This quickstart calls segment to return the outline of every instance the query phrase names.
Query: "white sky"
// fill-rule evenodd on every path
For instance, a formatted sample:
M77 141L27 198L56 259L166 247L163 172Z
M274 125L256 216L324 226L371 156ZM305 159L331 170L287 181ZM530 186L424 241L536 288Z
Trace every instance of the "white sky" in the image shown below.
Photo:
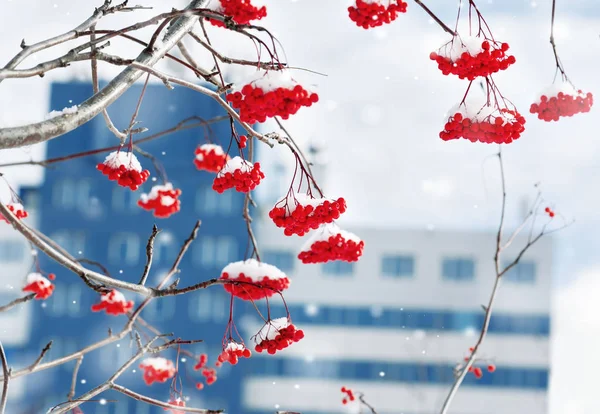
M491 157L496 147L466 142L442 142L438 137L447 110L461 100L467 83L443 76L428 57L430 52L449 39L413 2L409 2L409 13L388 26L367 32L354 26L347 18L345 0L264 0L269 7L269 17L263 21L283 43L290 65L325 73L325 77L298 70L295 77L318 87L321 103L303 110L289 122L290 131L301 141L314 143L327 148L327 188L333 196L343 195L349 203L348 222L373 225L470 229L491 229L497 226L499 202L498 167ZM533 184L541 181L545 197L558 213L577 220L573 226L556 235L556 264L553 276L555 283L553 370L551 393L551 413L556 414L600 413L600 402L596 395L596 368L600 362L599 349L600 306L595 293L600 291L598 249L600 221L596 206L600 204L600 193L596 184L600 167L595 107L591 113L549 124L527 115L526 132L520 140L504 148L510 207L508 219L516 225L523 201L534 195ZM525 115L536 94L552 81L554 70L553 57L548 41L550 0L530 1L519 0L481 1L481 8L496 36L509 43L518 63L495 78L500 89ZM18 50L22 37L29 43L69 29L84 20L100 1L46 0L0 0L0 23L4 35L0 46L0 64L6 63ZM597 66L600 62L600 4L593 0L559 0L556 40L569 77L582 89L600 93ZM67 71L37 79L4 81L0 86L0 127L42 119L47 111L49 84L53 79L68 79ZM15 183L33 183L41 177L38 169L6 170L7 177ZM183 1L138 0L130 2L156 6L154 12L140 12L145 16L183 5ZM449 24L455 16L454 2L426 1ZM40 147L0 152L0 161L42 155ZM213 38L219 50L232 55L240 48L227 37ZM70 68L77 78L89 76L87 62ZM113 27L132 17L124 14L100 26ZM125 54L135 56L137 50L115 43ZM248 43L240 56L252 57L253 49ZM278 156L286 153L278 148L272 152ZM274 164L266 162L267 175Z

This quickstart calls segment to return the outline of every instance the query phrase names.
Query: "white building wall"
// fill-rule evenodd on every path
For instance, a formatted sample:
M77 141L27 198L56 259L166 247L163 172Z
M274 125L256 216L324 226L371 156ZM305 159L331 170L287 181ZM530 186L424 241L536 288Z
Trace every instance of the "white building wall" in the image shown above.
M284 298L290 306L300 305L307 315L318 313L320 307L369 307L375 315L383 309L441 311L483 313L481 305L487 304L495 276L493 258L496 244L494 232L452 232L359 228L347 228L365 240L364 256L354 265L353 275L347 276L323 274L322 265L302 265L298 260L290 276L292 283ZM441 330L399 329L363 326L328 325L311 324L300 326L307 334L303 340L274 355L255 354L254 358L295 359L317 364L321 360L368 361L391 364L397 363L454 365L462 360L476 341L480 325L462 332ZM449 387L445 385L387 381L383 370L380 377L351 382L340 379L297 378L279 375L257 376L246 381L244 398L248 408L258 412L275 408L305 412L333 413L356 412L353 408L342 405L340 387L344 385L365 392L370 402L382 413L428 414L438 412ZM552 243L547 237L535 244L522 259L536 264L536 283L518 283L505 281L501 284L495 307L496 314L549 317L550 304ZM453 414L542 414L547 412L547 389L463 386L453 405ZM478 356L503 368L548 370L549 362L549 336L490 333ZM287 237L269 221L260 223L258 231L263 255L269 251L292 251L295 257L306 238ZM386 254L405 254L415 257L415 268L413 277L388 278L381 274L381 257ZM443 280L442 275L442 260L445 256L472 258L475 263L475 278L467 281ZM502 263L512 260L528 240L517 238L501 257ZM248 332L256 332L260 326L253 327Z

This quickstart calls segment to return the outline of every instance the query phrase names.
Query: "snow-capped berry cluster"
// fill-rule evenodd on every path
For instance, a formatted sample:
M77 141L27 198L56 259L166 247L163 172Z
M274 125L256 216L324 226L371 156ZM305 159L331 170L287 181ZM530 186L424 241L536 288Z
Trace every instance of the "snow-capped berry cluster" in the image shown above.
M227 162L223 168L214 179L212 188L220 194L229 189L234 188L239 192L248 192L254 189L260 182L265 177L264 173L260 170L260 163L253 164L237 156Z
M221 146L214 144L203 144L196 149L194 163L197 169L217 173L222 169L230 158L223 150Z
M138 203L139 206L146 210L150 211L154 210L153 215L158 218L166 218L179 211L181 202L178 198L181 194L181 189L174 189L172 183L167 183L163 185L155 185L148 194L142 194Z
M116 316L118 315L125 314L130 311L133 307L134 303L133 301L127 301L125 297L122 293L114 289L109 292L101 296L100 302L96 304L92 305L91 310L94 312L98 312L104 310L107 314Z
M244 300L257 300L269 297L288 288L290 284L290 280L285 274L275 266L260 262L254 259L248 259L248 260L230 263L222 270L221 279L240 283L225 283L223 286L226 291Z
M293 343L301 340L304 336L304 332L301 330L297 330L295 326L290 322L288 318L284 317L271 320L264 325L254 338L256 352L261 353L264 349L270 354L274 354L278 351L285 349Z
M54 274L49 274L47 278L39 273L31 273L27 275L26 281L26 285L22 289L23 292L28 292L35 293L34 298L38 300L46 299L51 296L55 288L55 286L49 281L54 279Z
M168 403L168 404L179 407L186 407L185 401L180 398L175 398L177 399L171 399ZM171 408L164 408L165 411L169 411L173 414L185 414L185 411L173 409Z
M150 175L149 170L143 170L136 156L131 152L126 152L116 151L111 153L105 158L104 162L97 165L97 168L112 181L116 181L120 186L127 187L134 191L138 189L140 185L146 181Z
M251 0L211 0L207 6L210 9L221 13L232 18L233 21L237 24L244 25L249 23L254 20L259 20L267 16L267 10L265 6L257 7L252 4ZM209 22L214 25L220 27L225 27L225 24L219 20L208 18Z
M306 264L325 263L329 261L340 260L348 262L356 262L362 255L364 247L364 242L356 235L350 232L341 230L336 224L332 223L324 225L310 237L301 249L298 257L302 262Z
M13 202L6 204L6 206L18 219L26 218L28 217L28 213L27 212L21 203L13 203ZM1 214L0 215L0 221L3 221L8 222L5 217Z
M221 364L228 361L232 365L236 365L239 358L251 358L251 351L244 346L246 345L234 341L230 341L222 352L218 358L218 362Z
M435 61L444 75L455 74L461 79L473 80L477 77L485 77L502 70L504 70L517 61L514 56L506 54L510 46L506 43L495 42L480 37L462 36L454 36L452 40L444 45L436 52L430 53L430 59Z
M553 218L555 216L555 212L549 207L546 207L545 210L544 210L547 215L551 218Z
M241 89L235 90L225 97L239 112L241 121L252 124L265 122L267 118L278 116L286 120L303 106L309 107L319 99L317 94L309 91L292 78L290 73L286 70L273 70L269 71L260 71L257 77L244 85Z
M397 18L399 13L406 13L408 4L401 0L355 0L355 4L348 9L350 19L358 26L367 29L389 24Z
M547 122L554 121L558 121L560 117L569 117L579 113L586 113L590 111L593 104L593 97L592 93L585 93L581 90L577 90L568 82L564 82L549 87L543 92L536 102L531 105L530 110L531 114L537 114L538 118Z
M343 386L341 389L341 391L344 395L342 401L342 402L344 405L349 404L347 403L355 400L355 396L353 391L352 390L348 388Z
M168 379L173 378L177 371L172 361L162 357L151 357L143 360L139 367L144 371L143 375L143 379L146 385L151 385L155 382L160 383L165 383Z
M285 198L281 200L270 210L269 215L277 227L284 228L284 234L288 236L295 234L302 236L312 229L317 229L321 224L331 223L340 217L346 210L346 204L345 199L341 197L336 200L321 198L315 198L307 194L290 192Z
M444 130L439 135L441 139L445 141L462 138L468 139L472 142L494 143L498 144L509 143L519 138L524 130L525 118L515 110L504 108L500 108L488 105L472 104L463 104L459 105L450 111L451 115L445 125Z

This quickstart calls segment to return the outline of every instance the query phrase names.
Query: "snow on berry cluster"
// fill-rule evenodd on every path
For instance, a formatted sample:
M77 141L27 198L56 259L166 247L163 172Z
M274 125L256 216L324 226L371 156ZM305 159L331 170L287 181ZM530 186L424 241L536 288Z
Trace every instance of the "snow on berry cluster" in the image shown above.
M211 0L207 6L210 9L231 17L236 24L243 25L247 24L254 20L259 20L267 16L267 10L265 6L258 7L252 4L252 0ZM225 24L219 20L208 18L209 22L215 26L221 27L225 27Z
M308 90L293 79L288 70L272 70L270 71L262 71L249 82L245 83L241 89L235 89L225 97L239 112L241 121L252 124L265 122L267 118L278 116L286 120L303 106L309 107L314 103L318 102L319 98L317 94Z
M399 13L406 13L408 4L401 0L355 0L354 5L349 7L348 10L350 19L358 26L367 29L389 24L397 18Z
M260 163L251 163L237 156L227 162L223 168L214 179L212 188L220 194L229 189L234 188L239 192L248 192L254 189L265 177L264 173L260 170Z
M254 259L249 259L244 261L240 261L228 264L222 271L220 279L226 280L239 283L225 283L223 286L226 291L244 300L257 300L269 297L288 288L290 284L290 280L285 274L275 266L260 262Z
M320 229L309 238L301 249L298 258L305 264L325 263L329 261L341 260L348 262L356 262L362 255L364 247L364 242L356 235L350 232L342 230L334 223L322 225Z
M27 212L21 203L11 203L13 202L6 204L6 207L19 219L25 218L29 217ZM5 217L1 214L0 215L0 221L3 221L8 222Z
M254 338L256 352L261 353L264 349L271 355L290 346L292 343L300 341L304 336L304 332L295 327L288 318L284 317L271 320L264 325Z
M162 357L151 357L143 360L139 367L144 371L143 375L143 379L146 385L151 385L155 382L160 383L165 383L168 379L173 378L177 371L172 361Z
M177 399L171 399L168 403L168 404L179 407L186 407L185 401L180 398L175 398ZM184 414L187 412L180 410L178 410L170 408L164 408L165 411L169 411L173 414Z
M221 146L214 144L203 144L196 149L194 163L197 169L217 173L222 169L230 158L223 150Z
M579 113L586 113L590 111L593 104L593 97L592 93L585 93L581 90L577 90L573 85L568 82L564 82L558 84L552 85L542 92L536 102L531 105L530 110L531 114L537 114L538 118L547 122L554 121L558 121L560 117L570 117Z
M42 299L46 299L51 296L55 288L55 286L49 281L54 279L55 275L50 273L47 278L39 273L31 273L27 275L26 281L26 285L22 289L23 292L30 292L35 294L34 298L38 300Z
M288 236L295 234L302 236L312 229L317 229L321 224L331 223L340 217L346 210L346 204L345 199L340 197L336 200L323 198L315 198L307 194L290 192L285 198L281 200L270 210L269 215L277 227L284 228L284 234Z
M139 206L146 210L150 211L154 210L153 215L158 218L166 218L179 211L180 209L180 201L178 198L181 193L181 189L174 189L172 183L167 183L163 185L155 185L148 194L142 194L138 203Z
M107 314L116 316L118 315L125 314L130 311L133 307L134 303L133 301L127 301L125 297L122 293L114 289L109 292L101 296L100 302L96 304L92 305L91 310L94 312L98 312L104 310Z
M349 403L347 402L355 401L355 397L354 392L350 389L346 387L342 386L341 391L344 395L342 402L345 405Z
M136 156L131 152L126 152L116 151L111 153L105 158L104 162L97 165L97 168L112 181L116 181L120 186L127 187L134 191L138 189L140 185L146 181L150 175L149 170L143 170Z
M430 59L435 61L444 75L455 74L461 79L473 80L477 77L485 77L505 69L516 62L515 56L505 54L510 46L506 43L494 42L481 37L463 36L454 36L452 40L444 45L436 52L430 53Z
M462 138L467 139L473 142L494 143L498 144L509 143L519 138L524 130L525 118L515 110L485 104L471 102L459 104L449 111L451 115L445 125L444 130L439 135L441 139L445 141Z
M251 358L251 351L245 347L244 343L239 343L234 341L230 341L219 356L217 361L221 364L228 361L232 365L236 365L239 358Z

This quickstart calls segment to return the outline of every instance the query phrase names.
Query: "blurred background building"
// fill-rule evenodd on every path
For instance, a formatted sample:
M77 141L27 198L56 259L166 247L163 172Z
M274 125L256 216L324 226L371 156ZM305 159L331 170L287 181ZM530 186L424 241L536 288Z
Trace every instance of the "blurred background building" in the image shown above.
M285 296L294 323L306 331L306 338L274 356L254 353L252 358L220 369L218 383L199 392L193 387L196 376L188 367L183 374L185 394L191 396L190 406L226 409L229 414L257 414L289 409L307 414L356 413L356 407L341 405L341 385L364 392L379 414L430 414L438 411L453 378L453 370L475 342L494 277L492 258L495 247L495 233L418 231L383 228L347 228L366 240L365 256L356 264L338 262L321 265L303 265L295 258L304 239L286 237L264 216L287 187L284 166L277 165L277 177L270 176L255 223L264 260L291 275L293 284ZM163 222L137 206L138 195L105 179L95 168L108 151L48 167L41 187L21 189L21 195L32 216L29 221L75 256L101 262L116 277L136 283L145 262L145 246L154 222L163 230L156 242L151 284L155 284L171 265L180 246L198 218L203 220L199 237L181 264L182 286L217 276L226 263L243 259L248 239L241 216L243 195L229 190L220 196L211 189L212 175L197 171L192 163L195 146L204 141L202 129L180 131L169 138L149 142L141 147L156 156L165 167L174 186L182 189L182 211ZM483 368L493 362L498 370L477 381L469 374L455 401L454 412L461 414L546 414L549 366L551 242L543 239L504 280L486 344L481 351ZM126 320L93 313L88 308L99 298L76 277L43 257L42 269L57 274L55 295L43 302L30 302L0 316L0 337L7 347L10 362L18 368L30 364L49 340L55 341L45 360L59 358L106 336L109 326L117 333ZM206 340L194 351L218 354L229 315L229 299L219 287L185 296L156 301L144 311L143 318L162 332L173 332L181 338ZM170 92L161 85L150 85L139 116L151 134L169 128L188 116L215 117L223 113L216 103L182 87ZM12 381L9 414L39 413L67 398L74 362ZM0 291L1 304L17 297L31 263L28 245L6 225L0 229L0 258L5 276ZM133 352L128 338L86 356L78 376L77 395L106 380ZM100 116L70 134L48 143L47 158L116 145ZM85 414L151 414L165 411L111 392L101 397L123 402L84 405ZM89 83L54 84L50 109L60 110L82 100L92 92ZM157 399L168 399L168 385L144 386L139 369L124 374L119 383ZM141 89L136 86L111 107L111 115L116 125L127 125ZM246 342L260 327L260 320L241 303L235 306L240 328ZM215 137L229 138L227 122L211 125ZM272 317L285 316L283 305L273 300ZM516 255L519 240L506 252L505 263ZM325 179L324 162L315 163L316 175ZM156 175L149 160L139 157L142 165ZM323 155L315 146L309 152L314 160ZM35 390L36 399L27 398L26 390ZM148 181L140 191L148 191L153 183Z

